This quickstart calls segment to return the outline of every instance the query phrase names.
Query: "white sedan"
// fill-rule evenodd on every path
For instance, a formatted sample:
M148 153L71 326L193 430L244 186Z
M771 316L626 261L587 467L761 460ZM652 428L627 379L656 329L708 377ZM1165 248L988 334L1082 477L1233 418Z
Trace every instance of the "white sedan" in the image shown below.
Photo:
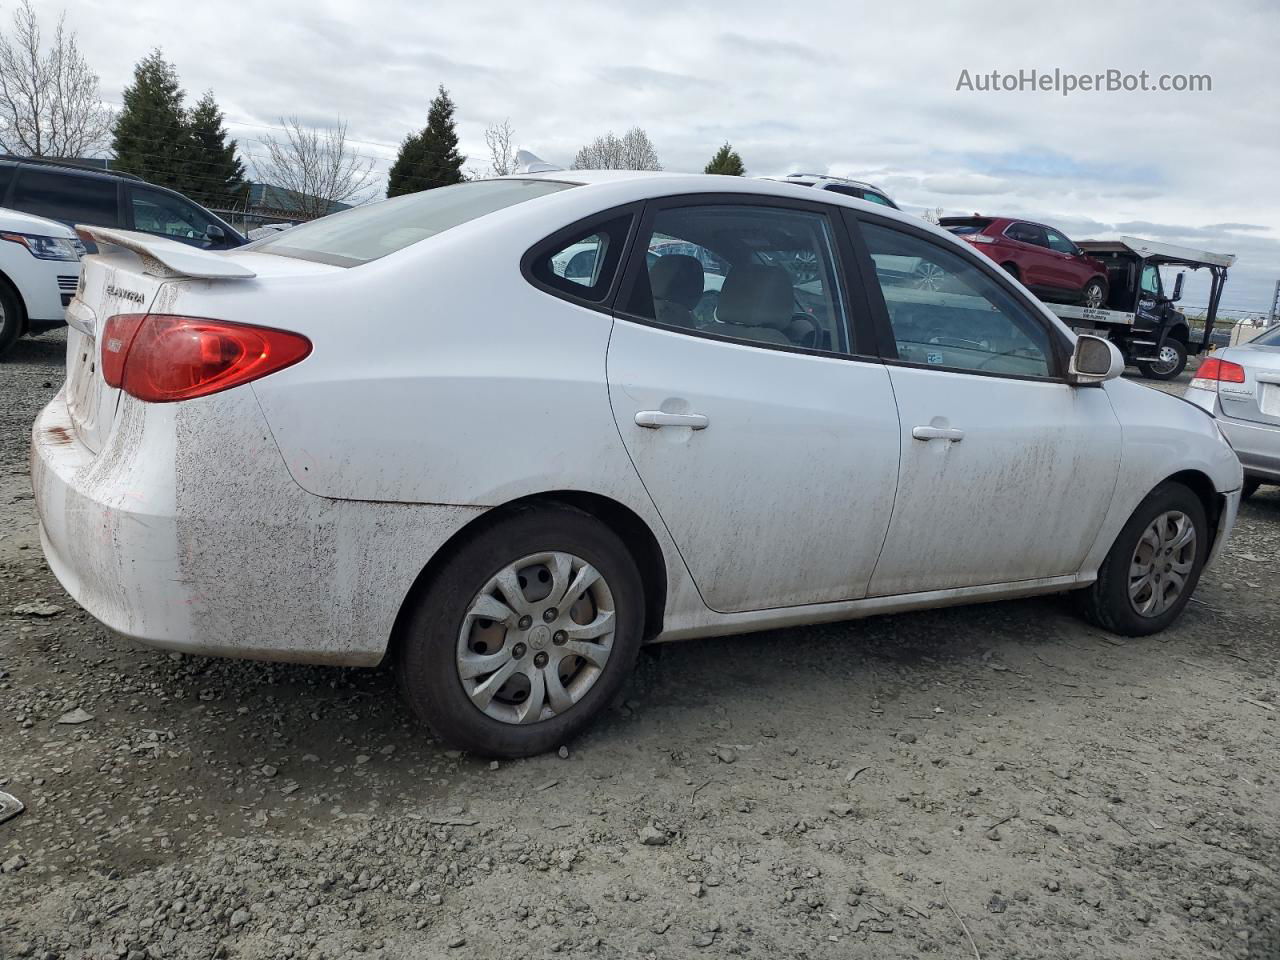
M757 179L579 171L540 173L440 188L343 212L230 252L209 252L138 234L91 228L102 252L86 258L83 288L69 308L68 381L33 426L33 476L47 561L73 598L112 629L159 647L194 653L362 666L393 656L411 708L447 742L487 755L518 756L553 748L577 732L619 691L641 644L1072 590L1092 620L1120 634L1147 634L1167 627L1184 608L1205 565L1227 538L1239 504L1242 468L1210 417L1190 404L1118 378L1124 361L1107 341L1075 336L1004 272L946 232L880 205ZM918 289L891 267L902 257L924 258L949 274L937 289ZM593 270L567 272L569 259L593 249Z

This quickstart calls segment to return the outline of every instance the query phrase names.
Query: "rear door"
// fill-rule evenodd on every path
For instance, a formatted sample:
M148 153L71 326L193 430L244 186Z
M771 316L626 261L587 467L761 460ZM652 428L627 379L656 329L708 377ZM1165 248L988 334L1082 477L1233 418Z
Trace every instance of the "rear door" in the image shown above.
M1016 253L1015 262L1020 272L1019 280L1026 286L1043 288L1056 285L1052 279L1054 273L1044 229L1038 225L1025 222L1014 222L1005 229L1005 238L1013 242Z
M871 353L863 291L850 289L843 271L850 261L847 238L825 205L735 194L650 202L631 253L607 354L607 374L614 417L625 447L709 608L726 613L864 597L888 524L898 475L898 419L888 375ZM723 265L723 276L706 269L704 263ZM850 317L861 332L851 338Z
M1073 387L1064 381L1067 341L987 260L945 244L922 229L857 214L865 249L860 258L880 327L878 332L901 418L901 463L897 495L888 535L869 590L874 597L1064 576L1076 573L1093 544L1114 492L1121 452L1121 430L1104 389ZM936 288L923 289L902 283L896 271L880 265L904 256L918 256L936 265L946 276Z

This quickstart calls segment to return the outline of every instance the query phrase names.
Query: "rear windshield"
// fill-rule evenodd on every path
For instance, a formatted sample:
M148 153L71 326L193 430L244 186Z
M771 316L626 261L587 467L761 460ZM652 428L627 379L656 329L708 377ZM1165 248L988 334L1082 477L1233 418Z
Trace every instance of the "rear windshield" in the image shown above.
M942 218L939 222L942 227L957 235L975 234L980 233L992 222L990 218Z
M487 180L436 188L355 208L280 232L249 245L246 249L349 267L369 262L459 225L516 204L571 188L574 184L539 179L535 180Z
M1279 326L1258 336L1252 341L1254 344L1266 346L1280 346L1280 326Z

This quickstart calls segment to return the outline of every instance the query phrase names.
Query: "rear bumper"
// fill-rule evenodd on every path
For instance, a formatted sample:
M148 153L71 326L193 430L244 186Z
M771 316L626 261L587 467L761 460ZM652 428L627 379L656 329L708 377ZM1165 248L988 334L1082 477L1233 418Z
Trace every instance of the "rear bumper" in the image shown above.
M1246 475L1280 482L1280 427L1246 421L1224 416L1216 391L1190 387L1185 393L1185 398L1213 415L1219 428L1230 444L1240 461Z
M376 664L383 656L399 609L421 569L444 541L480 510L439 506L333 501L306 493L290 479L251 392L238 390L183 404L143 404L125 396L104 446L96 456L78 439L62 392L39 414L32 431L31 468L44 551L53 572L74 600L111 630L150 645L196 654L359 666Z

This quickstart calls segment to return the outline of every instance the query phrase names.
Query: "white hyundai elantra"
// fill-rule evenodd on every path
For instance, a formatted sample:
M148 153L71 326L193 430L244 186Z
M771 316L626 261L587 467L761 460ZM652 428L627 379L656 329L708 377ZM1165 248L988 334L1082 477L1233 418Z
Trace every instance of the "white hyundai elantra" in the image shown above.
M194 653L356 665L394 658L408 703L447 742L488 755L527 755L563 743L617 693L642 643L1072 590L1088 617L1120 634L1160 631L1182 611L1206 562L1227 538L1238 507L1242 468L1210 417L1186 402L1117 378L1123 361L1108 342L1072 334L1011 278L946 232L885 207L774 181L721 177L571 171L471 182L355 208L225 254L136 234L86 227L98 242L69 311L68 381L33 426L32 468L46 558L72 597L110 628L153 645ZM942 279L923 290L901 265L924 262Z

